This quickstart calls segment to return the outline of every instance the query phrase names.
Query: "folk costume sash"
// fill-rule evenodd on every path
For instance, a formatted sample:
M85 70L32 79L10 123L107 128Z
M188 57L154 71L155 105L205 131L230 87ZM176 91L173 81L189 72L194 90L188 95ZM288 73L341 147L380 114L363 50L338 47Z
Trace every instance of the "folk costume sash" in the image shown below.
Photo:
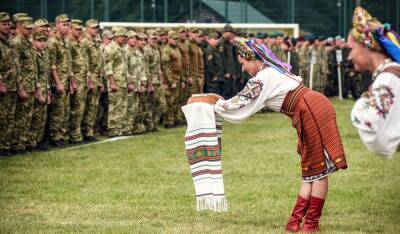
M221 162L221 147L222 125L222 118L214 114L213 106L207 103L199 102L195 102L182 107L187 123L187 130L185 134L185 147L192 177L197 201L197 211L207 210L211 210L215 212L227 211L227 203L225 195Z

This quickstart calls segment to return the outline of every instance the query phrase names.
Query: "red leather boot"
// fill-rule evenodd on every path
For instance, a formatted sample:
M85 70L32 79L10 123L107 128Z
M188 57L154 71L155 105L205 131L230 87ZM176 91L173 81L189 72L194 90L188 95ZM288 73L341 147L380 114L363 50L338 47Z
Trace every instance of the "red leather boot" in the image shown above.
M286 226L285 230L288 232L298 232L300 228L300 224L302 220L302 218L306 215L309 205L309 201L300 196L298 196L297 201L290 217Z
M320 198L310 196L310 203L307 215L306 215L304 224L301 229L301 232L306 233L318 232L320 231L319 224L319 220L321 216L325 200Z

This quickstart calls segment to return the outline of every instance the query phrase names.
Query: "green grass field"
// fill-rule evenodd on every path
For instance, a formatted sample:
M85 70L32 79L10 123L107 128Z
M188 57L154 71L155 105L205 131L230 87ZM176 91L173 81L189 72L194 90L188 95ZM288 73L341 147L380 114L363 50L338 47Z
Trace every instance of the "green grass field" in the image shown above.
M184 127L138 136L115 142L109 142L71 150L55 150L44 153L35 153L9 158L0 158L0 233L13 232L33 233L42 232L132 233L283 233L287 219L295 202L300 182L300 159L296 152L296 132L291 126L289 118L276 112L256 115L244 123L237 125L225 123L224 127L223 146L223 158L224 180L229 209L228 213L196 212L194 190L183 146ZM400 233L400 152L391 160L384 160L367 151L360 141L357 133L349 118L353 101L334 101L338 117L338 122L347 155L349 168L334 174L330 177L330 189L321 221L321 228L324 233Z

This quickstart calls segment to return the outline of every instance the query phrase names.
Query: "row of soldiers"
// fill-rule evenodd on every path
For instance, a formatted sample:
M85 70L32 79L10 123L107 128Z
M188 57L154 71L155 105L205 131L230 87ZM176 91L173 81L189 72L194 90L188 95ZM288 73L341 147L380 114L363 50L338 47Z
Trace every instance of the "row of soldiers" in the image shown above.
M180 108L192 93L214 92L228 98L237 92L237 81L243 86L243 79L238 79L242 74L232 43L234 31L229 25L221 32L215 32L207 38L204 32L196 28L158 29L145 31L139 30L135 31L120 27L104 30L100 37L98 20L91 19L84 23L78 19L71 19L65 13L56 17L53 29L47 20L39 19L35 21L25 13L14 14L13 21L8 13L0 12L0 105L2 109L0 116L0 153L5 155L16 154L36 149L47 150L48 143L59 148L65 146L67 138L69 144L95 141L95 130L104 131L111 137L156 131L160 122L168 129L185 123L183 115Z
M341 80L342 95L345 99L351 96L354 100L360 96L362 92L366 91L371 81L371 75L367 73L358 73L354 71L352 63L348 58L350 50L344 38L338 36L334 38L330 37L326 38L322 36L317 37L313 35L309 35L305 37L293 38L285 37L280 33L275 33L271 35L264 33L259 33L253 37L263 41L283 62L289 63L292 67L292 73L301 76L305 85L330 97L339 95L339 75Z

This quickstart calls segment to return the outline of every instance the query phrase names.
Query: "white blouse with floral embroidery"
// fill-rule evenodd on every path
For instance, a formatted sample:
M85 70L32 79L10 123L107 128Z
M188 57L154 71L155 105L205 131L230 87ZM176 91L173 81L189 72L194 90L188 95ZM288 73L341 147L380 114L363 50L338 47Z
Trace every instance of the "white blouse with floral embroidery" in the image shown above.
M361 139L368 149L387 158L391 158L395 153L400 143L400 101L399 97L400 93L400 78L393 74L387 72L383 72L378 74L367 92L362 95L360 99L356 101L351 113L351 118L354 125L358 130ZM382 64L377 68L377 71L381 71L390 66L400 66L400 64L390 61Z
M241 122L260 110L265 106L275 111L279 112L283 103L285 97L288 92L298 87L302 81L301 77L287 74L283 74L273 68L269 67L258 72L256 76L250 79L243 90L230 99L226 100L218 100L214 107L215 112L217 113L226 120L230 122L237 123Z

